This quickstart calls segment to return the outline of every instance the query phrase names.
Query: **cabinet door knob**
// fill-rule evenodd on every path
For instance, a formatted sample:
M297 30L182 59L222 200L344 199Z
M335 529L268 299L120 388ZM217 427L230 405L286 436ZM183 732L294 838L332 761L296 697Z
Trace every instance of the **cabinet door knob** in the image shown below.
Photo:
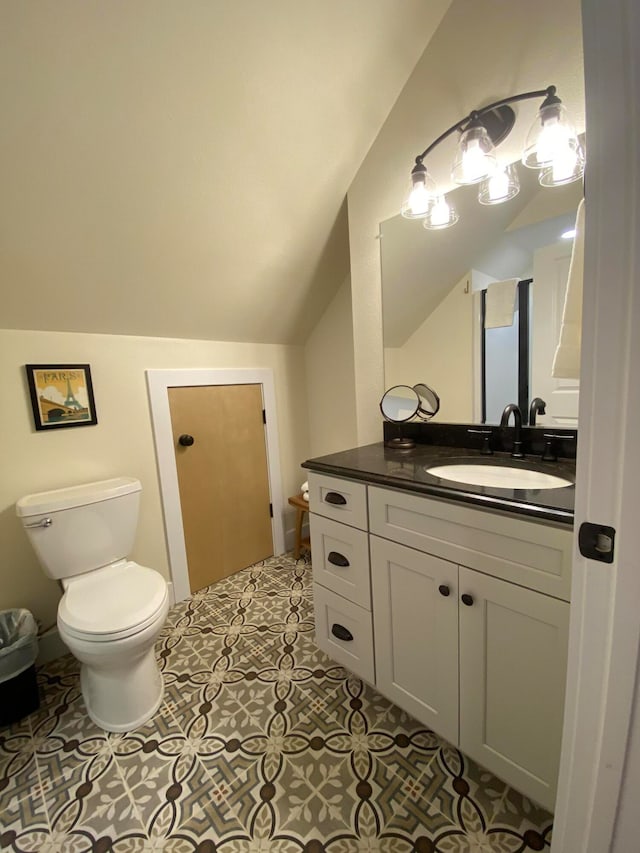
M352 641L353 637L352 633L345 627L339 624L333 623L331 630L332 634L337 638L344 641Z
M345 497L339 493L333 492L328 492L324 498L325 502L335 505L341 506L346 505L347 501Z
M450 595L450 589L448 585L444 584L443 584L438 587L439 592L442 596L446 597Z
M461 597L462 602L467 606L472 606L474 602L474 601L473 597L469 594L463 594Z
M179 444L186 447L194 445L194 437L188 434L183 434L179 437L178 442Z
M340 553L335 551L330 551L327 557L327 561L333 565L336 566L345 568L350 566L349 560L345 556Z

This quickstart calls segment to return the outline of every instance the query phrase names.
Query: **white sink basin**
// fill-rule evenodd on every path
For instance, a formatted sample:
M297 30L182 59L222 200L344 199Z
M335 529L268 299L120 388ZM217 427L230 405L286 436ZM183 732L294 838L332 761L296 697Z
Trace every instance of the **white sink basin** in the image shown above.
M425 472L442 479L474 485L511 489L548 489L561 488L573 485L571 481L556 476L533 470L500 466L465 464L443 465L425 468Z

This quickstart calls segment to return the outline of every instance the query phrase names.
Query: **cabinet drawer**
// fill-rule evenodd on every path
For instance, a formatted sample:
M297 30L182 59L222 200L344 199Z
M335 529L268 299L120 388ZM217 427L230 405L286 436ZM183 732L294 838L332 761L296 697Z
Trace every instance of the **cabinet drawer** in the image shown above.
M311 520L312 569L314 581L368 610L371 606L368 539L366 532L314 514Z
M369 512L371 532L383 537L485 573L569 601L570 588L573 534L570 530L477 509L450 502L369 486Z
M311 512L352 526L363 530L367 530L367 511L366 488L364 484L311 472L309 476L309 503Z
M373 637L371 612L314 583L313 587L316 634L316 644L330 657L371 684L375 682L375 675L373 653Z

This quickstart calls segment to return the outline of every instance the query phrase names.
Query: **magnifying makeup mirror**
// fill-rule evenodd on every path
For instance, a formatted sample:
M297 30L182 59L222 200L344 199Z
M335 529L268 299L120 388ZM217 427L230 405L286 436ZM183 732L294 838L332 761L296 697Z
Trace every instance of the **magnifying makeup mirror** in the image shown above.
M436 392L424 383L419 383L412 387L420 399L419 408L417 414L422 420L428 421L439 411L440 405L440 399Z
M399 425L407 422L416 417L424 421L430 420L437 412L440 406L440 400L436 392L423 383L419 383L413 387L406 385L396 385L386 391L380 402L380 408L385 420ZM415 440L402 436L399 428L399 435L386 441L385 446L397 449L410 449L415 447Z

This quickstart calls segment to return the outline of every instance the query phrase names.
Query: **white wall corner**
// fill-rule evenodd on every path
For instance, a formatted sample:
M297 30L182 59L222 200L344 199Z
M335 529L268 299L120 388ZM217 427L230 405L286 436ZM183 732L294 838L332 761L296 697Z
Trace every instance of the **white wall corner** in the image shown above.
M295 545L295 528L288 528L285 533L285 546L287 552L293 552ZM302 528L302 538L309 538L310 534L309 527L309 523L303 523Z
M36 661L36 666L41 666L69 653L69 650L60 637L57 627L55 625L38 638L38 655Z

